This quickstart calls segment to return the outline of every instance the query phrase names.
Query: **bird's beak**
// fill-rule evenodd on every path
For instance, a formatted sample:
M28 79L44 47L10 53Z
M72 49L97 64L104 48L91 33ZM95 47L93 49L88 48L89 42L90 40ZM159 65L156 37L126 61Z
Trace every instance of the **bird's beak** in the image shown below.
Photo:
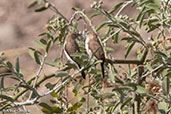
M82 35L78 33L76 33L77 39L80 40L82 39L79 37L82 37Z

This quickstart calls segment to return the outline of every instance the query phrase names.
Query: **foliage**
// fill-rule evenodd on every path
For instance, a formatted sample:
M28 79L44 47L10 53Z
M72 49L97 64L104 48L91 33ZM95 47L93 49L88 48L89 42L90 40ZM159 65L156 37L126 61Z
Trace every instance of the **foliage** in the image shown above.
M112 114L115 113L121 114L134 113L134 114L147 113L151 112L155 114L157 113L168 114L171 112L171 96L170 92L171 62L171 46L169 45L171 41L170 32L171 34L171 2L168 0L131 0L119 3L109 10L105 10L101 1L92 3L91 7L95 12L90 16L88 16L83 9L73 8L73 15L69 20L62 14L58 10L53 3L46 0L37 0L28 7L30 8L35 6L45 4L34 11L39 12L50 9L60 16L52 16L49 20L47 26L47 30L39 35L42 38L39 40L35 40L34 43L37 47L42 49L42 51L29 47L29 54L39 66L39 70L37 71L36 76L28 81L25 80L20 68L19 58L16 59L16 64L14 65L10 62L3 59L3 55L1 55L0 66L9 70L11 72L0 74L1 84L0 82L1 92L0 97L3 101L0 103L1 111L9 107L18 106L38 104L44 113L67 113L72 114L83 113L83 114L92 112ZM106 66L106 79L102 79L99 72L102 72L97 68L95 66L102 61L92 61L93 55L90 59L86 53L83 40L78 40L81 51L82 52L71 55L78 58L78 60L83 67L79 69L73 64L67 62L63 64L61 58L55 58L54 61L45 61L53 45L57 45L62 46L65 40L66 34L71 31L76 31L82 34L86 31L85 27L83 31L77 29L81 19L82 19L82 24L88 26L96 33L105 28L106 32L99 39L104 49L105 55L107 60L105 64ZM125 60L114 60L108 55L107 51L114 51L106 45L108 41L112 41L114 43L124 42L126 47ZM51 75L45 76L40 80L38 80L45 64L60 69L62 69ZM43 94L38 93L37 87L40 87L40 84L52 77L56 77L57 81L56 83L47 83L46 87L49 91ZM137 10L137 17L135 18L120 14L128 5ZM137 44L141 47L137 51L137 60L130 60L126 59ZM67 88L71 88L73 93L77 100L73 104L68 101L67 94ZM106 18L96 28L92 23L93 18L101 15ZM10 87L4 87L4 78L11 78L17 81L18 83ZM52 105L39 101L39 99L50 94L52 97L50 101ZM18 102L22 95L29 90L32 91L29 97L26 101ZM121 73L116 67L115 69L114 64L127 64L128 68L123 68ZM80 76L79 72L83 70L86 72L87 76L88 84L84 84L85 80ZM152 33L150 38L144 38L139 31L144 30L148 33ZM15 96L8 96L7 92L14 92ZM69 73L70 69L75 69L74 73Z

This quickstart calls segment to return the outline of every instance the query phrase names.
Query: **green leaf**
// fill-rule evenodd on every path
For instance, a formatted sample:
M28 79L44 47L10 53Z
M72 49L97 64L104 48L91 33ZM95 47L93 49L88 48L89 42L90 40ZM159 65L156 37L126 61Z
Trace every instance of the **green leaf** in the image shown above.
M92 18L97 16L101 14L98 12L96 12L90 16L90 19L92 19Z
M78 102L76 103L71 107L68 108L67 112L71 112L75 110L75 111L80 107L82 106L82 103Z
M67 72L63 71L57 71L55 74L56 77L63 77L69 75Z
M0 77L3 77L8 76L13 74L10 73L0 73Z
M76 53L72 53L71 56L74 57L80 57L86 54L78 52L77 52Z
M9 78L13 79L17 81L19 81L21 80L17 78L19 77L13 77L15 76Z
M18 74L20 71L19 58L17 58L16 61L16 70Z
M1 77L0 80L1 78L0 85L0 90L4 90L4 77Z
M170 86L170 81L169 77L164 77L163 81L162 82L162 88L164 95L168 95L169 94Z
M101 28L110 23L111 22L106 21L104 22L102 22L96 29L96 31L99 31Z
M124 20L120 20L119 22L124 28L129 29L128 25L125 21L124 23Z
M112 35L113 43L118 43L119 32L121 31L118 31L113 37Z
M52 61L45 63L48 65L54 67L60 67L62 63L61 64L61 60L62 59L58 58L60 60L56 61Z
M54 92L50 93L52 97L58 97L58 94Z
M46 50L47 54L49 51L50 46L51 48L52 42L52 41L50 40L47 45Z
M127 98L127 100L121 105L121 109L123 109L124 106L129 103L130 105L131 103L129 102L133 99L131 98Z
M56 114L64 114L63 111L64 113L63 108L58 107L54 106L50 107L52 108L53 114L55 113ZM51 114L52 114L52 113L51 112Z
M40 62L40 58L38 52L39 51L35 51L34 53L34 57L37 64L38 64L42 63Z
M40 39L40 42L45 45L47 45L47 41L44 39Z
M129 32L137 37L140 37L140 34L138 32L134 31L131 31Z
M125 58L127 58L128 55L135 44L135 42L131 42L125 54Z
M40 48L44 48L44 46L40 41L36 40L33 41L33 42L36 46Z
M12 91L16 89L16 86L14 86L12 87L4 88L3 91L5 92Z
M53 109L47 104L43 102L39 104L40 106L50 111Z
M5 95L0 95L1 100L2 99L7 99L5 100L13 102L15 100L13 98Z
M167 55L164 53L160 51L155 51L154 54L161 57L167 58Z
M10 69L13 69L13 67L12 63L8 61L7 63L7 67Z
M137 90L136 88L136 92L140 94L145 94L149 92L143 87L141 86L136 86Z
M39 5L42 1L43 0L37 0L37 2Z
M161 0L154 0L154 3L159 7L161 7Z
M147 8L152 9L156 11L157 11L161 8L156 5L158 4L150 3L147 5L146 6Z
M36 1L32 2L28 7L29 8L31 8L38 4L38 2Z
M126 40L128 43L133 42L141 43L142 42L138 40L134 37L125 37L120 40Z
M80 8L72 7L72 10L77 11L81 11Z
M36 50L32 48L31 49L30 47L28 52L30 56L34 59L35 59L34 56L34 54Z
M140 18L139 27L140 28L141 28L144 20L145 14L146 13L143 13Z
M159 103L158 104L158 108L160 113L162 114L166 114L168 106L169 105L165 102L161 102Z
M141 19L144 14L145 16L145 13L143 13L146 8L147 7L143 6L138 14L136 18L136 21L140 20L140 17Z
M49 38L53 39L53 35L51 33L47 32L42 32L44 33L39 34L39 36L44 36L45 35Z
M169 70L167 70L165 77L171 77L171 69Z
M105 47L105 50L109 52L110 50L112 53L113 49L114 48L109 47Z
M48 9L48 8L44 6L40 8L35 10L35 12L40 12L45 10Z
M101 95L106 99L107 98L111 98L116 95L112 92L107 92Z
M116 6L115 4L115 7L110 10L109 13L109 14L113 13L120 8L123 4L123 2L120 3L119 2Z
M78 83L76 83L78 84L74 87L73 92L75 95L76 97L78 94L78 93L82 86L82 84Z
M54 88L55 84L47 83L45 84L46 88L47 88L51 90Z
M144 0L140 2L140 6L145 6L150 3L151 3L151 0Z

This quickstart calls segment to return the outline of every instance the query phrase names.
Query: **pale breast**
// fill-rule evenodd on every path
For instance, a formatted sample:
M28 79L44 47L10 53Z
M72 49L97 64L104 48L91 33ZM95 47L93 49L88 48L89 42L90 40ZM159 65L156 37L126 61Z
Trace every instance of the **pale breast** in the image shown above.
M88 37L85 42L85 47L87 52L90 57L92 54L91 50L90 50L88 45L89 41Z

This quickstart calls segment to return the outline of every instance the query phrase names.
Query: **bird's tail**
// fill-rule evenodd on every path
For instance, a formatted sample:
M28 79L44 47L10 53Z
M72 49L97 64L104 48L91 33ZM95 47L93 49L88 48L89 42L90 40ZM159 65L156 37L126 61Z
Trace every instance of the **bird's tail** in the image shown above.
M86 78L85 72L83 71L81 71L81 74L84 79Z
M84 79L86 78L86 75L84 71L85 70L81 71L81 74ZM79 69L81 69L81 65L77 64Z
M101 64L102 75L104 79L105 76L104 65L104 60Z

